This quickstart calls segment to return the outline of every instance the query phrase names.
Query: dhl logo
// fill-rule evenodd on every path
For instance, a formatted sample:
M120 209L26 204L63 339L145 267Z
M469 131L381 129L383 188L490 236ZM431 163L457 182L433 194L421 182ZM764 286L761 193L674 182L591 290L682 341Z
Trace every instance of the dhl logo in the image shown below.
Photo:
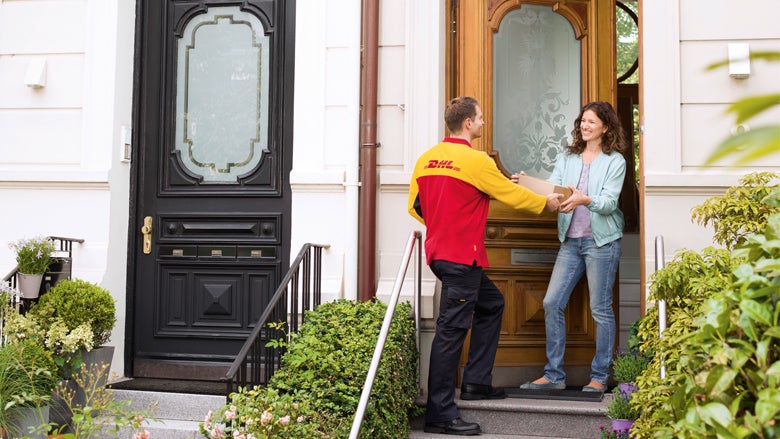
M428 165L424 167L427 169L436 168L442 168L451 169L455 171L460 171L459 167L452 166L453 160L429 160Z

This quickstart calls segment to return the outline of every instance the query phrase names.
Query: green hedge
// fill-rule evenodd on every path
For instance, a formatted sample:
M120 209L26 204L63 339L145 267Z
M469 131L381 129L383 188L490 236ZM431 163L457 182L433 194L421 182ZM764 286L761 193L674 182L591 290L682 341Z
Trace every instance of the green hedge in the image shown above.
M210 412L200 426L204 437L224 439L232 438L234 434L251 434L256 438L344 438L348 437L387 307L383 302L359 302L341 300L320 305L317 309L306 313L305 320L298 333L290 335L290 341L276 340L272 345L286 345L287 350L282 359L282 366L272 378L267 388L242 389L231 395L231 402L214 412ZM406 439L409 435L409 417L418 415L422 410L413 403L418 395L418 353L416 348L414 323L411 317L411 306L406 302L397 306L363 420L360 438Z
M270 386L283 392L300 391L307 396L314 412L321 416L319 423L323 432L327 432L328 437L347 437L350 429L387 306L381 302L358 302L341 300L321 305L314 311L308 313L299 333L292 339L282 361L282 367L272 378ZM409 434L409 416L418 413L414 401L418 394L418 354L416 349L414 321L410 318L412 308L407 302L398 305L387 339L361 430L360 438L407 438Z

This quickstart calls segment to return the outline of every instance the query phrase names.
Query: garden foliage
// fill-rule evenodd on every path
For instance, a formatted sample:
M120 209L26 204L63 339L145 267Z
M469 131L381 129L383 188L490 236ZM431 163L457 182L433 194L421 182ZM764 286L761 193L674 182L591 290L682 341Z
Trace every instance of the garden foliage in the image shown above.
M647 369L636 381L640 390L632 396L631 404L640 414L631 431L635 438L690 438L711 437L734 438L780 438L780 391L780 309L777 305L780 300L780 187L767 185L778 175L772 174L770 179L754 174L744 178L742 182L759 182L742 189L731 188L723 197L715 197L693 210L721 231L722 243L735 250L708 248L699 253L687 250L677 253L672 261L651 276L649 300L666 300L668 325L663 335L659 336L657 307L650 308L639 324L639 348L645 352L655 352ZM745 217L745 212L767 212L759 235L749 231L742 224L756 219L751 215ZM733 194L739 194L744 208L724 208L721 215L711 215L728 204ZM666 378L659 377L662 363L666 369Z
M231 396L231 401L217 412L210 414L201 426L201 431L206 437L225 438L250 433L256 438L339 438L348 437L387 306L381 302L360 302L340 300L323 304L312 311L307 311L299 332L290 336L280 369L275 373L266 389L242 389ZM414 321L410 318L411 306L403 302L396 309L362 423L360 438L407 438L409 434L409 416L418 414L414 401L418 394L418 355L416 347ZM247 395L256 395L254 404L247 402Z

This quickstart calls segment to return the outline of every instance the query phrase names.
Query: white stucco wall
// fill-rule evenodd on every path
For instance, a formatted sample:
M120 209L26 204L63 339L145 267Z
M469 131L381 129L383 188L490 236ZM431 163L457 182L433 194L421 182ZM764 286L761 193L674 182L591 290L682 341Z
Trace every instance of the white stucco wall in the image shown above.
M123 369L127 223L129 179L129 164L119 162L119 133L122 125L130 126L131 110L133 39L135 2L131 0L51 0L39 2L13 1L0 2L0 191L5 208L0 235L0 270L9 270L15 265L14 256L6 244L16 239L52 235L85 239L73 252L73 276L99 284L110 291L116 300L118 321L110 342L116 346L112 372L121 374ZM33 88L24 85L31 62L46 60L45 87Z
M712 150L736 128L733 117L724 113L728 105L741 97L780 91L780 63L751 61L751 73L748 79L731 79L726 68L710 71L704 69L708 65L728 58L728 43L748 43L752 52L766 50L780 51L780 32L775 19L780 13L780 3L774 0L727 1L693 0L645 0L641 2L642 21L641 36L643 49L642 60L643 112L641 121L643 132L641 142L645 192L644 205L644 227L645 267L648 275L655 270L654 241L656 236L663 236L667 262L681 248L700 249L713 244L711 231L691 222L690 209L711 196L722 194L728 187L736 184L742 175L755 170L780 170L780 152L743 167L730 167L727 159L715 166L704 166L704 162ZM780 108L775 108L771 113L761 116L747 124L780 123Z

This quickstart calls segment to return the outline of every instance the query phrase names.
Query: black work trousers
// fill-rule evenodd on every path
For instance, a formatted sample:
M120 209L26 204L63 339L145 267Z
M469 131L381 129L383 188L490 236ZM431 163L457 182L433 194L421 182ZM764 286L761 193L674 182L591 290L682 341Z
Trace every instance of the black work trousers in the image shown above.
M428 381L428 394L426 414L426 423L442 423L460 417L454 401L455 390L454 384L460 357L465 339L470 328L471 334L468 358L463 377L463 383L492 385L492 373L498 341L504 304L503 296L492 281L484 273L481 266L460 264L439 260L433 260L429 267L441 282L441 293L439 310L434 339L432 343Z

